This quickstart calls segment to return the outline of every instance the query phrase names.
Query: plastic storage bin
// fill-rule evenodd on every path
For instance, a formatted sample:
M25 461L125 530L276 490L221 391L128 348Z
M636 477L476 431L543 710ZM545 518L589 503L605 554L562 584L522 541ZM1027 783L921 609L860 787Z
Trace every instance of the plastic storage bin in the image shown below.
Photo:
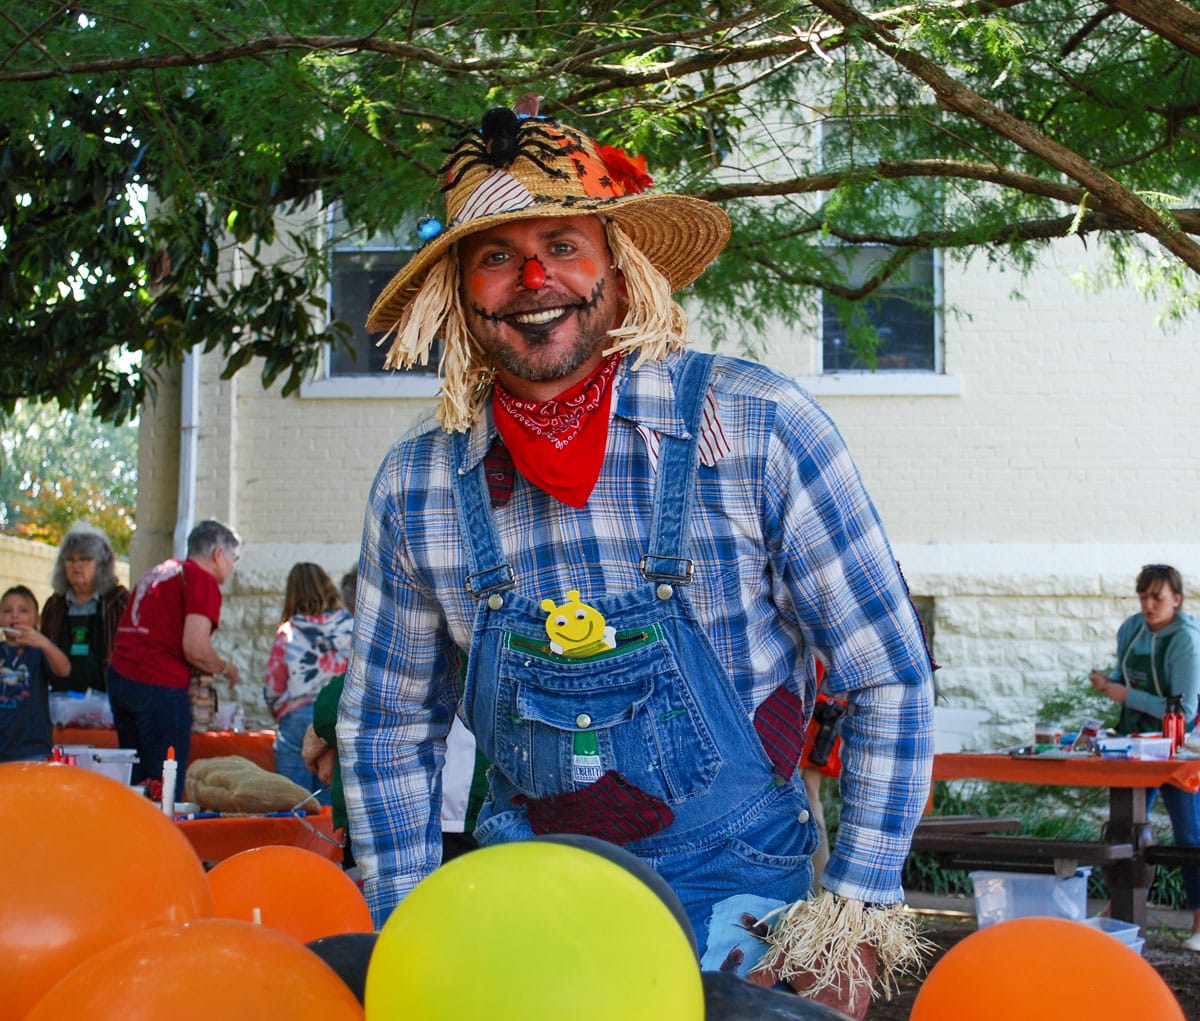
M1084 924L1096 928L1113 936L1140 954L1144 946L1144 939L1139 936L1139 928L1136 924L1102 916L1095 916L1084 920Z
M136 749L111 749L94 747L89 749L89 754L79 756L77 764L118 781L126 786L130 785L133 764L138 761Z
M976 871L970 873L974 888L977 923L980 928L1013 918L1034 916L1055 917L1084 921L1087 911L1087 884L1091 868L1078 868L1073 876L1062 878L1053 875L1010 872Z
M1150 734L1136 734L1131 736L1130 758L1139 759L1165 760L1171 758L1172 752L1172 744L1171 739L1160 735Z
M113 718L109 702L106 694L89 689L87 692L50 692L49 699L51 720L55 726L74 727L91 727L108 728L113 726Z

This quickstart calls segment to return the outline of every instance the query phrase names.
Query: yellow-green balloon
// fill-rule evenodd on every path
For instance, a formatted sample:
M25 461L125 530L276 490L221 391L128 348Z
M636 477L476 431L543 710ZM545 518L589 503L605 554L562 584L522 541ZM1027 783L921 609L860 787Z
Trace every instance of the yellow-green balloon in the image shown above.
M632 873L598 854L563 844L530 840L487 847L454 859L426 878L398 905L381 930L366 973L365 1010L367 1021L554 1021L584 1017L598 1021L703 1021L705 1009L702 980L690 941L660 896Z

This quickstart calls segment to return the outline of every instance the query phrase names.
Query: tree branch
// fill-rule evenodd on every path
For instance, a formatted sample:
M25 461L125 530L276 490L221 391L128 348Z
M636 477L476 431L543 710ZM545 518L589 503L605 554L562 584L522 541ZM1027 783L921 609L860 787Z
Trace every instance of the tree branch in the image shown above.
M716 203L733 199L801 194L831 190L852 179L959 178L991 183L1023 193L1052 199L1076 206L1085 200L1087 193L1084 189L985 163L943 159L917 159L905 161L886 160L866 165L786 180L757 183L733 183L707 189L696 194Z
M507 66L508 59L457 61L434 49L373 37L305 36L277 33L249 39L239 43L198 52L162 53L69 62L55 66L0 71L0 82L34 82L82 74L115 74L127 71L201 66L227 62L268 53L294 50L335 52L339 53L366 52L415 60L452 74L477 74Z
M850 288L841 283L812 273L801 273L761 254L761 247L773 239L759 237L752 246L731 245L729 250L739 252L742 258L761 266L782 282L799 286L815 287L825 292L851 301L861 299L876 290L915 254L933 249L951 249L990 245L1012 245L1027 242L1051 241L1073 236L1084 238L1088 235L1103 232L1128 232L1131 228L1114 217L1101 213L1088 213L1077 224L1074 216L1033 220L1001 226L984 235L976 231L926 231L911 235L895 235L848 232L822 225L828 236L848 245L884 245L893 247L903 256L888 262L874 275L857 288ZM1188 216L1191 232L1200 234L1200 211L1191 211Z
M1200 12L1176 0L1108 0L1107 6L1118 10L1134 21L1182 49L1195 55L1200 55Z
M879 50L930 87L943 108L966 116L1002 135L1076 181L1097 198L1099 206L1154 238L1196 272L1200 274L1200 244L1168 225L1161 216L1132 192L1079 155L1023 121L992 104L975 92L951 78L939 65L917 53L884 38L874 21L843 0L813 0L814 5L825 11L849 29L855 29L868 44Z

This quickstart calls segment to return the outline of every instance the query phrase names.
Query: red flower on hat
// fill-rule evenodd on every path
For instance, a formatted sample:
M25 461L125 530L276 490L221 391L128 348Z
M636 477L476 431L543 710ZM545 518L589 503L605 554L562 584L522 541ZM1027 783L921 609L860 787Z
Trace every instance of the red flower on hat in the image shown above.
M599 155L614 183L621 188L623 194L632 194L639 193L653 186L653 179L646 171L646 161L644 156L631 157L622 150L599 143L597 149Z

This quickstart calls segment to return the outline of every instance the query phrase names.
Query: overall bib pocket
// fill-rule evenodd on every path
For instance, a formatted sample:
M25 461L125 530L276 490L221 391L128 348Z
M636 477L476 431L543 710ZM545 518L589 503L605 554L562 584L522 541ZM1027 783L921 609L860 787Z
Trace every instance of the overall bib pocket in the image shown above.
M584 785L573 761L579 747L576 735L585 734L590 757L599 759L593 776L615 771L640 790L671 805L707 792L720 772L721 760L715 741L657 626L634 633L619 635L616 649L580 661L559 657L521 635L505 634L500 652L497 690L491 722L495 733L495 763L522 794L534 799L570 792Z

